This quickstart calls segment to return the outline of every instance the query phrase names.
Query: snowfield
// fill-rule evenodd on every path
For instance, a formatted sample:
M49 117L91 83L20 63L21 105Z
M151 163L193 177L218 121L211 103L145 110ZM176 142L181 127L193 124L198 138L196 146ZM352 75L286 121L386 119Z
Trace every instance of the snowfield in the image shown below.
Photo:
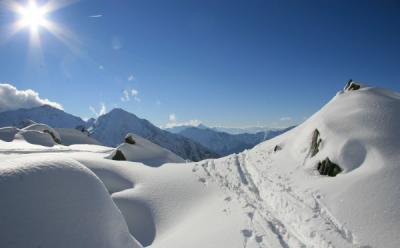
M13 128L0 128L0 247L145 247L158 248L173 247L210 248L233 247L317 247L378 247L393 248L400 247L400 183L400 94L362 85L360 89L340 91L330 102L301 125L271 140L266 141L249 150L222 158L190 163L172 163L161 148L139 137L135 139L141 146L129 145L129 161L117 161L109 159L115 149L92 144L84 144L65 146L56 143L50 146L42 144L51 135L36 130L41 136L29 139L21 134L21 130ZM338 165L342 171L334 177L319 174L321 164L329 158L328 166ZM157 161L157 165L151 164L151 154ZM144 153L146 159L139 159Z

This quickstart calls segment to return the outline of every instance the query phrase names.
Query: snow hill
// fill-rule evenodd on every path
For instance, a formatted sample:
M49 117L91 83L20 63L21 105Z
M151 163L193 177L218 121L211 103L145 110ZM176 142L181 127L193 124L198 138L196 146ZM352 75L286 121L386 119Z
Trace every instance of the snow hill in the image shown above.
M55 130L59 133L61 140L61 144L65 145L82 144L90 144L101 145L101 143L86 134L85 133L74 128L55 128Z
M126 111L117 108L112 110L108 113L99 117L91 129L91 136L105 145L114 147L120 144L128 133L133 133L142 137L171 151L181 157L189 160L196 161L219 156L201 145L182 136L170 133L155 126L145 119L140 119L135 115Z
M136 247L135 238L143 247L158 248L165 247L218 248L222 247L247 248L282 247L286 248L309 247L320 248L373 247L400 248L400 229L400 189L399 185L400 169L400 94L374 87L349 85L346 90L341 91L319 111L298 127L241 153L219 158L184 164L167 164L155 168L134 162L105 159L112 151L95 145L72 145L63 149L57 149L40 146L33 152L17 141L0 141L0 215L1 247L22 248L34 246L51 247ZM338 174L326 175L335 165L340 169Z
M238 134L228 134L230 133L216 131L215 129L194 127L188 127L181 130L178 134L188 138L195 141L208 148L216 153L224 156L227 155L241 152L246 149L250 149L261 142L279 135L292 128L283 129L278 131L260 132L252 134L248 133Z
M0 209L0 230L1 234L0 247L15 248L31 247L86 248L90 247L107 248L111 247L122 248L132 247L137 248L141 247L130 234L127 226L120 212L112 200L103 184L93 172L78 162L71 159L40 156L31 161L23 158L1 160L0 187L1 204Z
M42 123L52 127L63 128L74 128L80 125L85 125L85 122L81 118L74 116L56 108L46 105L29 109L22 109L14 110L10 111L0 112L0 127L5 127L9 126L22 127L21 123L31 120L37 123Z
M108 158L116 160L125 160L135 162L140 162L150 166L158 166L162 165L166 163L183 163L186 161L170 151L155 144L135 134L129 133L125 139L126 141L117 147L114 151Z

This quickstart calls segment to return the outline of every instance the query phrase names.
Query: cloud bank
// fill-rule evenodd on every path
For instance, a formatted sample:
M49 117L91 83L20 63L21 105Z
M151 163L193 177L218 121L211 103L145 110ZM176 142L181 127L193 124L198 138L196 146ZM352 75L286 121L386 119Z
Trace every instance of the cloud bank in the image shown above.
M196 119L180 122L178 120L175 114L173 113L171 113L168 117L169 122L162 128L171 128L179 126L191 126L196 127L203 123L201 121Z
M31 89L23 90L19 90L14 86L10 84L0 84L0 112L11 110L15 110L21 108L29 108L36 107L44 105L48 105L58 109L64 110L63 109L62 105L56 102L49 101L48 99L40 98L39 93Z

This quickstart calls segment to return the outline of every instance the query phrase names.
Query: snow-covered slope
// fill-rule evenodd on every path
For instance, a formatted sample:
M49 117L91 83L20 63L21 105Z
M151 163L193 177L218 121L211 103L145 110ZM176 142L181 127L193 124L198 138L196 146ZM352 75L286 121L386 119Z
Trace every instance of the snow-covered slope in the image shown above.
M0 112L0 127L12 126L19 127L22 122L26 122L29 120L33 120L34 122L41 123L48 125L52 127L63 128L74 128L79 125L85 125L86 123L80 118L69 114L61 110L52 107L47 105L42 106L29 109L21 109L3 112Z
M0 210L0 247L15 248L31 247L86 248L90 247L107 248L114 247L118 248L141 247L130 235L126 224L120 212L110 198L106 189L101 181L86 167L74 160L52 156L45 157L38 157L28 159L20 158L1 160L0 169L0 195L1 199Z
M130 144L125 142L118 146L114 151L109 157L111 159L116 159L117 153L122 153L122 157L119 158L119 160L125 160L135 162L140 162L147 165L152 166L159 166L168 163L183 163L186 161L170 151L155 144L135 134L130 133L125 136L130 138L128 139L134 140L134 144ZM118 155L121 156L121 154Z
M227 155L235 153L241 152L246 149L250 149L261 142L279 135L290 129L284 129L277 131L272 131L268 133L260 132L252 134L247 133L241 134L231 134L224 132L220 132L213 129L192 127L188 127L182 130L177 134L179 134L197 142L215 152L221 155Z
M264 142L249 150L222 158L183 164L166 164L156 168L133 162L104 159L111 151L94 145L74 145L57 150L44 147L32 154L28 151L14 150L15 142L0 142L0 175L7 177L7 173L1 173L2 168L7 168L5 161L15 161L12 165L13 172L25 166L35 168L44 162L35 163L39 157L56 158L60 161L86 166L102 181L125 219L130 233L144 246L153 248L176 247L206 248L307 247L324 248L341 247L375 247L396 248L400 246L398 235L400 231L400 183L400 131L398 127L400 120L400 94L377 88L363 87L357 90L340 92L325 106L304 123L280 136ZM11 182L9 188L1 179L0 196L14 197L27 202L34 193L18 194L21 190ZM318 164L327 158L344 170L334 177L319 175ZM65 195L75 195L78 187L86 190L87 186L80 183L67 188L62 192L63 200L56 197L51 201L40 201L43 209L50 209L55 200L65 204ZM15 222L9 222L7 227L8 235L24 235L35 244L41 239L29 235L34 227L30 225L20 233ZM25 220L39 223L53 216L46 212L32 212L27 208L23 215ZM102 230L98 238L109 237L110 232L117 236L125 231L111 227ZM52 180L40 180L46 192L52 189ZM20 219L20 213L9 211L8 219ZM58 230L64 223L53 223L54 218L48 221ZM121 243L117 240L108 247L118 247ZM31 173L24 173L22 183L28 178ZM28 190L30 185L21 184L22 189ZM58 180L59 184L76 180ZM86 206L88 199L84 197L82 205ZM97 186L90 189L91 193L98 190ZM68 236L73 240L81 235L75 236Z
M74 128L55 128L55 129L59 134L61 139L61 143L64 145L81 144L90 144L101 145L101 143L84 133Z
M219 156L201 145L181 136L167 132L155 126L145 119L141 119L133 114L120 109L114 109L106 114L99 117L91 130L91 136L105 145L114 147L120 144L128 133L133 133L139 135L144 138L169 150L181 157L188 160L196 161Z
M0 128L0 140L4 142L12 142L13 140L30 144L51 147L61 142L60 137L57 131L50 127L44 124L35 123L22 129L20 129L13 127L8 127Z
M283 247L399 247L400 241L397 236L400 231L400 190L398 180L400 173L400 132L398 126L400 122L400 95L378 88L364 87L355 91L341 91L323 108L300 126L274 139L267 141L244 153L205 163L200 168L206 170L207 180L216 182L233 197L239 199L252 214L252 226L249 230L249 241L256 245L255 234L265 234L265 227L270 225ZM335 177L320 176L317 170L318 163L328 158L342 168L343 172ZM318 151L315 156L311 156L312 137L315 129L319 130L321 140Z

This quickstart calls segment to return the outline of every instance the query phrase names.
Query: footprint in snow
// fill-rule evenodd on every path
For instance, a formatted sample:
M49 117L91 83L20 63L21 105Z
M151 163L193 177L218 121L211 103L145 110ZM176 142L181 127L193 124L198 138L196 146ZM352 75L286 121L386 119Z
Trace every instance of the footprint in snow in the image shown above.
M225 198L224 201L229 202L233 199L232 198L228 196L228 197Z
M244 230L241 230L242 235L246 238L250 238L253 234L252 230L246 229L242 229Z

